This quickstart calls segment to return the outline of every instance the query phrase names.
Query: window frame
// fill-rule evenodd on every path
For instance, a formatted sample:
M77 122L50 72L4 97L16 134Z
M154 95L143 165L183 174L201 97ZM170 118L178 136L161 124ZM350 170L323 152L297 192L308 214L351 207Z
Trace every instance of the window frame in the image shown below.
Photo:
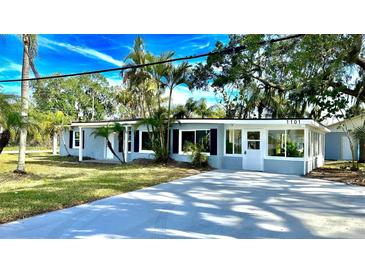
M74 130L73 133L73 148L80 148L80 132L79 130ZM77 133L79 134L79 138L78 139L79 145L76 146L76 133Z
M244 130L240 128L225 128L224 131L224 156L231 157L235 157L239 156L242 157L244 155L243 150L244 152L243 145L243 136ZM234 137L234 132L233 135L233 153L231 154L227 154L226 152L227 130L231 131L232 129L233 133L235 130L241 131L241 152L240 154L234 153L235 151L234 146L235 148L235 141L234 143L235 138Z
M178 154L181 155L190 155L193 153L189 152L185 152L183 151L182 136L182 132L194 132L194 144L196 144L196 140L197 136L196 131L209 131L209 135L211 129L209 128L200 128L196 129L179 129L179 143ZM208 156L210 156L210 152L202 152L202 154L204 154ZM209 146L211 141L209 138Z
M306 149L306 142L305 129L303 128L287 128L283 129L277 128L273 128L275 129L267 129L266 148L266 150L265 155L266 155L265 159L275 160L276 158L277 160L304 161L307 147ZM287 154L287 131L289 130L303 130L304 134L304 138L303 143L304 141L304 146L303 157L290 157L286 156ZM268 154L269 146L269 131L284 131L285 133L285 143L284 141L285 147L285 155L283 156L273 156ZM308 144L307 144L308 146L310 145Z
M133 127L129 126L127 128L127 151L128 153L132 152L132 128Z
M156 153L152 150L143 150L142 147L142 133L145 132L151 134L148 130L139 130L139 152L137 153L149 153L153 154Z

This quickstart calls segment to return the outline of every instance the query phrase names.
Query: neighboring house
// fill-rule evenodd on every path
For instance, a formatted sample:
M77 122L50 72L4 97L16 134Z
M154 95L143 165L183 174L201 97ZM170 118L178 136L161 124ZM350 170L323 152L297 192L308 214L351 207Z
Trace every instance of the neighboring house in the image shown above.
M331 133L326 134L325 157L326 160L352 160L352 155L350 147L350 143L347 135L343 128L347 129L351 136L351 132L356 128L364 125L365 115L361 115L348 119L328 125L327 128L331 130ZM357 160L359 155L359 149L358 142L351 137L352 142L354 143L355 156L355 160Z
M231 119L179 119L171 125L170 152L171 158L177 161L190 162L190 155L184 152L184 145L188 142L198 143L205 138L210 141L205 149L211 166L215 168L251 170L290 174L305 174L324 163L324 147L325 133L330 131L322 125L310 119L283 119L279 120L271 119L249 119L245 120ZM95 137L91 134L95 128L118 122L127 129L122 136L112 133L109 138L116 152L121 156L122 146L124 146L125 156L128 162L136 159L143 158L154 159L154 154L149 144L149 135L146 126L135 127L138 120L119 120L115 121L85 122L72 122L70 129L64 129L65 140L69 140L68 149L72 155L78 156L81 162L85 156L100 160L116 160L107 147L105 138ZM60 155L67 155L65 148L61 145Z

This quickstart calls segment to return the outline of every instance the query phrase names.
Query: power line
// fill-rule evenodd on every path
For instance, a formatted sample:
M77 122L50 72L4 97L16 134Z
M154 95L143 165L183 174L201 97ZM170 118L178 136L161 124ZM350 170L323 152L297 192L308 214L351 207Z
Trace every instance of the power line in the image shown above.
M0 83L18 82L27 81L42 80L49 79L70 77L77 76L92 74L109 72L116 71L122 71L130 69L141 68L143 67L156 65L160 64L173 62L187 60L196 59L198 58L221 54L227 54L236 53L246 49L247 48L244 44L243 46L232 47L217 51L214 51L202 54L195 55L176 58L160 61L142 64L134 65L129 65L121 67L106 69L75 73L55 75L42 77L38 77L22 79L18 79L0 80ZM289 35L284 37L258 42L257 45L261 45L270 44L283 41L301 37L305 34L297 34L295 35Z

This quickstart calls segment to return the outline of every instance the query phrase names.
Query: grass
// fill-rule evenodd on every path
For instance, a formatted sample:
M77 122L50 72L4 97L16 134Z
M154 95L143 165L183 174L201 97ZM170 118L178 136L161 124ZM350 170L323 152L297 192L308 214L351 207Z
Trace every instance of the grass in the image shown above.
M358 185L365 186L365 163L358 163L359 171L351 171L350 168L352 166L351 161L326 161L325 165L312 171L307 175L308 177L317 178L333 181L341 182Z
M27 146L26 150L28 151L31 150L49 150L53 148L43 147L31 146ZM17 146L6 146L4 149L4 151L18 151L19 149L19 147Z
M44 153L40 154L31 154L27 155L26 169L27 175L19 175L12 172L16 166L18 155L0 154L0 223L3 223L45 212L65 208L110 196L135 190L199 173L200 171L189 167L170 164L164 165L152 163L119 165L111 165L88 163L78 163L76 158L53 156L49 154Z

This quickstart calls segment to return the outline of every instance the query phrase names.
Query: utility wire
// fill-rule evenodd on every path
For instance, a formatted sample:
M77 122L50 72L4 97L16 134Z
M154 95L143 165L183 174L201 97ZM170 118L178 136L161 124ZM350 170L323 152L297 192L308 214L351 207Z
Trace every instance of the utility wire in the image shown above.
M239 52L248 48L244 45L242 46L232 47L217 51L214 51L202 54L195 55L177 58L154 62L142 64L133 65L129 65L121 67L106 69L75 73L55 75L42 77L38 77L22 79L18 79L0 80L0 83L17 82L29 81L50 79L70 77L84 75L117 71L122 71L130 69L134 69L149 66L179 61L195 59L203 57L211 56L221 54L230 54ZM284 37L258 42L257 45L261 45L270 44L283 41L301 37L305 34L297 34L295 35L289 35Z

